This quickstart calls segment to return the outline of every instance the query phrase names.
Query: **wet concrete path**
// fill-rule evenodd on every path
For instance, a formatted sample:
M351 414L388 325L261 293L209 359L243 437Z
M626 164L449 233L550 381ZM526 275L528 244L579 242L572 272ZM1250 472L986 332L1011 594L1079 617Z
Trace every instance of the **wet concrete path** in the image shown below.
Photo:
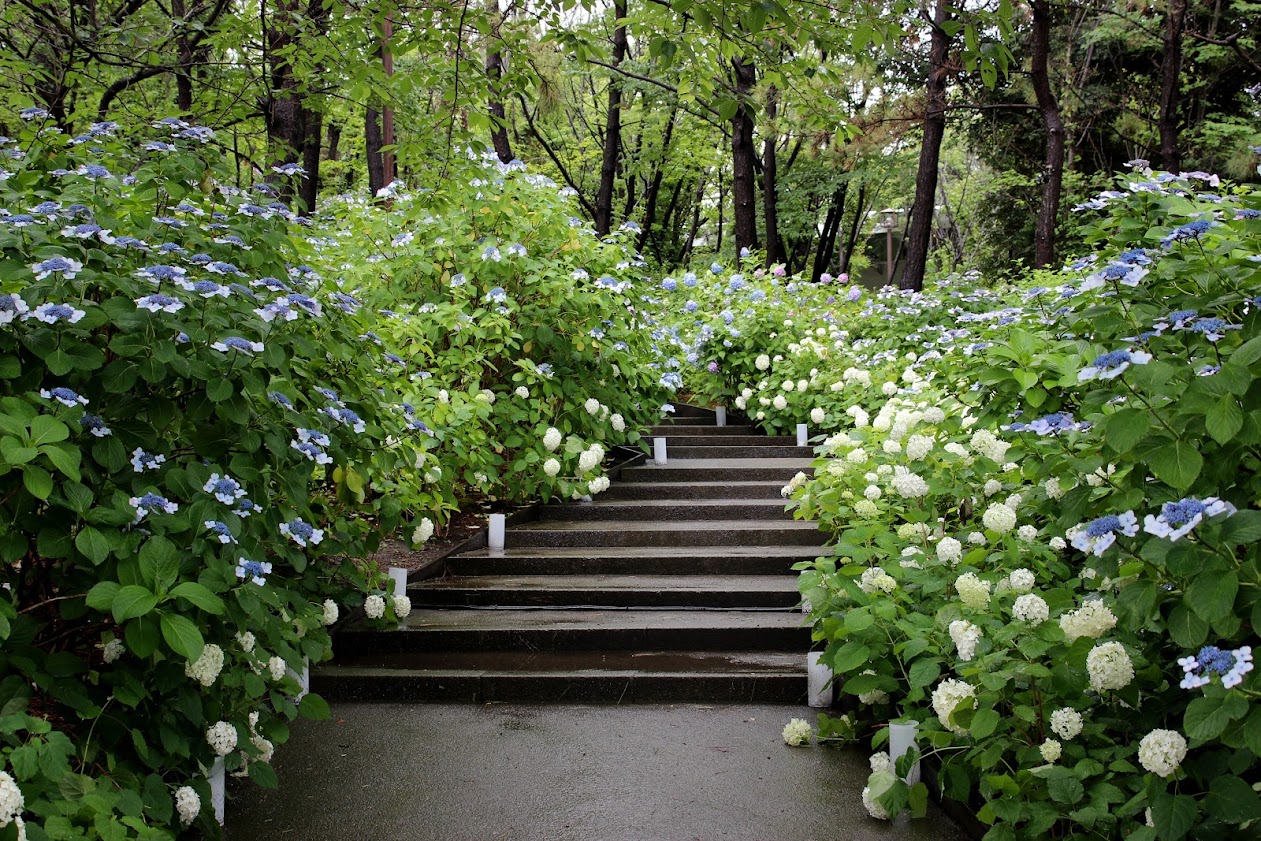
M962 841L965 836L934 808L925 820L890 823L869 819L859 800L868 772L866 751L825 746L790 748L782 743L781 730L791 716L814 722L813 710L789 705L636 705L632 706L372 704L334 703L332 721L296 723L291 741L276 752L280 789L270 792L248 784L230 786L226 837L231 841L290 839L313 841L679 841L722 839L757 841L865 841L871 839Z

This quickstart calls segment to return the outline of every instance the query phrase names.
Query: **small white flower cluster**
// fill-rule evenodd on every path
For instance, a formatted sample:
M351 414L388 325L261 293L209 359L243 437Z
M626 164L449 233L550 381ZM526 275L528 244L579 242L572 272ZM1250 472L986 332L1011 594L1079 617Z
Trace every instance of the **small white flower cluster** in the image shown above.
M19 820L19 816L24 807L24 795L12 777L6 772L0 770L0 827L7 826L15 820Z
M213 643L209 643L204 646L202 654L197 660L185 664L185 676L195 679L204 687L210 687L216 680L224 666L224 653L221 647Z
M559 461L555 458L547 458L542 465L543 472L548 476L554 478L560 473L561 465Z
M980 610L987 607L990 599L991 589L989 582L982 580L973 572L967 572L957 578L955 582L955 588L965 606L975 610Z
M1117 625L1118 619L1100 599L1094 598L1085 602L1080 609L1062 614L1059 618L1060 626L1070 643L1083 636L1097 639Z
M1061 708L1054 711L1050 718L1050 727L1055 734L1066 740L1071 740L1081 733L1083 726L1083 719L1079 712L1071 708Z
M949 628L949 633L958 653L959 658L964 661L971 661L975 655L976 648L982 636L982 629L964 619L951 621Z
M982 516L982 522L987 529L1001 534L1012 531L1016 527L1017 516L1014 510L1005 503L994 503L988 507Z
M1040 753L1046 763L1055 763L1062 756L1062 747L1060 742L1054 739L1047 738L1040 747Z
M906 455L909 460L914 461L918 461L924 459L932 450L935 443L934 437L920 434L910 435L906 442Z
M236 729L232 724L226 721L219 721L206 730L205 734L207 742L217 756L226 756L236 748L238 737Z
M427 542L433 535L435 530L435 526L432 520L427 517L423 517L413 532L412 539L413 544L417 545L421 545Z
M879 688L866 693L859 693L858 698L859 702L865 705L871 705L882 704L889 700L888 694ZM861 675L876 675L875 670L867 669L862 672Z
M1186 739L1177 731L1161 729L1156 729L1144 736L1139 745L1138 759L1143 768L1163 778L1167 778L1174 774L1187 753L1188 747Z
M813 733L811 725L803 719L795 718L789 721L783 729L782 736L785 743L790 746L799 746L809 743Z
M976 430L971 437L970 444L972 450L998 464L1002 464L1011 445L999 439L989 430L982 428Z
M891 486L901 497L910 499L925 497L929 491L929 487L927 483L922 477L899 466L896 470L894 475L890 481Z
M624 417L618 413L613 413L610 417L609 421L613 431L619 434L625 432L626 427Z
M1025 568L1018 568L1011 573L1008 577L1008 583L1012 590L1021 593L1026 593L1030 592L1036 583L1036 578L1033 572Z
M588 491L591 495L595 495L604 492L610 487L611 483L610 479L606 476L601 476L590 480L588 483Z
M940 560L953 566L957 566L962 557L963 551L963 544L955 538L947 536L938 541L936 549L936 554Z
M889 820L892 818L885 809L875 800L871 790L871 781L869 777L869 784L863 788L861 795L862 804L870 816L879 820ZM879 773L886 773L892 776L892 772L876 772Z
M322 619L325 626L330 626L338 620L339 616L339 606L333 599L326 599L322 604L323 615Z
M1086 664L1091 686L1097 692L1122 689L1132 681L1135 673L1131 659L1123 644L1113 641L1095 645L1088 655Z
M410 614L412 607L411 601L409 597L405 595L396 595L392 597L396 616L400 620L404 619Z
M1018 597L1013 604L1013 615L1018 619L1034 626L1041 624L1049 618L1049 606L1043 598L1035 594L1027 593Z
M235 638L242 650L247 654L253 652L256 645L256 639L252 632L248 631L236 633Z
M102 654L103 659L106 664L111 664L117 661L121 657L125 650L124 645L121 639L115 638L106 643L103 647Z
M188 825L200 814L201 802L198 793L190 786L180 786L174 794L175 809L183 825Z
M896 588L896 582L883 568L876 566L863 571L859 581L859 587L866 593L882 592L887 594L893 592Z
M605 453L603 447L598 443L593 442L588 449L582 452L579 458L579 472L584 473L588 472L596 467L603 461Z
M554 452L561 444L563 440L563 435L559 430L553 427L549 427L546 431L543 437L543 444L548 452Z
M364 604L365 615L371 620L376 620L382 618L385 612L385 600L379 595L374 594L367 597Z
M963 681L949 678L942 681L934 691L932 697L933 708L943 726L958 735L967 735L968 730L953 723L950 717L956 708L970 699L974 710L978 705L975 695L975 687Z
M790 482L781 489L781 496L784 498L789 498L798 490L805 485L809 478L804 472L797 472Z
M267 668L272 680L277 682L285 678L287 670L287 665L283 658L277 656L273 656L269 659Z

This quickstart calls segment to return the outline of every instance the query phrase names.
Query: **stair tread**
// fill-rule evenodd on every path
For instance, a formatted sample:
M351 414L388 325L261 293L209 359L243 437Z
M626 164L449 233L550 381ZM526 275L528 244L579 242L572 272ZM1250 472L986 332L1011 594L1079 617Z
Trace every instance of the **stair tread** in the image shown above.
M473 673L552 674L560 672L595 673L673 673L702 676L710 674L761 673L805 675L805 656L798 652L750 651L549 651L542 652L480 651L476 652L405 652L385 656L367 653L345 658L339 657L330 664L319 666L315 673L368 674L404 674L417 671L458 675Z
M798 577L794 575L747 575L725 576L700 575L692 576L570 574L566 575L499 575L457 576L427 581L408 590L414 597L430 589L524 589L550 591L581 590L620 590L643 591L662 590L712 592L796 592Z
M552 506L552 510L570 508L598 508L620 507L652 509L657 508L702 507L712 508L753 506L757 507L785 509L787 504L783 499L710 498L691 500L679 500L663 498L640 500L625 500L597 498L591 503L567 503L556 506ZM767 483L773 485L779 483Z
M689 469L779 468L800 470L813 466L813 457L804 455L800 457L774 456L757 456L742 458L730 456L715 458L692 457L684 458L669 458L664 466L649 462L625 469L640 471L663 471L671 468ZM806 452L808 448L799 448Z
M476 549L451 557L452 562L462 558L480 558L513 559L610 557L619 558L703 558L715 556L735 557L812 559L829 551L823 546L730 546L715 545L709 546L674 547L648 546L570 547L509 547L503 550Z
M508 531L509 539L512 531L544 532L549 531L635 532L690 531L712 531L719 530L749 532L778 531L818 531L818 523L814 521L794 520L751 520L743 519L721 520L673 520L663 521L611 520L556 520L536 521L515 526Z
M743 630L768 629L780 630L803 627L804 616L799 612L787 610L752 610L740 609L707 611L620 609L495 609L479 610L419 609L411 612L403 622L404 632L447 631L533 631L537 630L600 631L683 629L738 629Z

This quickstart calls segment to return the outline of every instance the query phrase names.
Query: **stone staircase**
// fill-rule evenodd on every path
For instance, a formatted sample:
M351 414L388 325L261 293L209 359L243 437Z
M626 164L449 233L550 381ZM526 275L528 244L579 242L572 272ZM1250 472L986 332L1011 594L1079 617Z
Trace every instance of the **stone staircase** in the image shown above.
M605 703L662 702L725 703L800 703L806 695L805 655L811 634L803 622L792 564L821 555L823 536L813 523L792 520L779 491L798 470L810 470L811 452L787 438L769 438L746 426L716 426L713 411L679 405L678 413L649 433L667 438L668 461L660 466L648 462L622 469L620 478L593 502L546 505L537 521L508 527L505 550L478 549L449 558L445 577L410 584L413 611L399 631L349 629L337 634L335 661L314 671L313 688L329 699L430 702Z

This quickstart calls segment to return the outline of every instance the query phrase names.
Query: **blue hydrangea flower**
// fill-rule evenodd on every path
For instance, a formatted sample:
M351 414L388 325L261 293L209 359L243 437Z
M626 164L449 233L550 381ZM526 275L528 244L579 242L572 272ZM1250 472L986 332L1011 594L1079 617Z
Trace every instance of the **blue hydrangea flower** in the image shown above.
M212 520L206 520L204 523L205 527L211 532L220 543L227 545L237 543L236 539L231 533L229 526L224 522Z
M489 290L484 297L485 302L498 303L504 303L507 299L506 291L501 287L497 286Z
M349 426L357 433L363 433L366 428L365 422L353 411L349 409L335 406L330 406L322 409L322 413L344 425Z
M237 501L237 505L233 512L238 516L244 518L248 517L259 510L259 506L247 498L242 498Z
M273 166L271 171L287 177L298 176L304 176L307 174L305 169L297 163L290 162L279 166Z
M96 437L101 438L112 435L112 431L100 416L85 413L80 419L80 423L81 427Z
M184 307L184 303L173 297L162 294L152 294L135 300L136 308L147 310L154 313L162 311L174 314Z
M1152 360L1151 354L1141 351L1123 350L1110 351L1101 355L1095 359L1091 366L1082 369L1078 376L1079 383L1094 379L1105 380L1115 378L1132 365L1145 364Z
M662 287L665 291L672 292L677 290L678 286L677 282L672 278L665 278L662 282Z
M271 323L275 321L290 322L300 318L300 312L283 301L274 301L254 310L254 311L264 322Z
M1237 510L1235 506L1216 497L1208 497L1201 500L1192 497L1173 502L1163 503L1159 516L1146 515L1144 519L1144 531L1155 536L1176 541L1190 532L1206 517L1213 517L1224 514L1228 516L1233 515Z
M246 354L261 353L264 349L264 345L260 342L252 342L241 337L228 337L220 341L214 343L210 346L214 349L225 353L229 350L237 351Z
M283 393L272 391L267 394L268 399L277 404L290 411L295 411L295 408L291 400Z
M178 504L170 501L161 495L151 492L138 497L129 498L129 503L136 511L135 521L137 522L152 513L161 512L172 514L178 510Z
M509 256L520 257L527 256L527 250L525 246L518 243L507 245L506 252Z
M1204 646L1195 656L1180 658L1177 662L1184 670L1184 677L1180 683L1180 687L1186 689L1196 689L1209 684L1214 675L1220 675L1223 687L1230 689L1242 683L1244 675L1253 670L1253 660L1251 646L1243 646L1234 650L1224 650L1214 646Z
M107 179L112 179L114 176L104 166L93 164L82 164L75 172L92 180Z
M304 522L300 517L287 523L283 523L278 527L281 534L291 539L301 547L305 548L309 545L316 545L320 543L324 535L324 531Z
M331 389L323 387L316 387L315 391L330 401L340 406L344 406L344 404L337 393Z
M166 265L154 265L141 268L137 271L137 275L155 282L168 281L174 282L183 280L186 274L186 270L182 267Z
M484 261L492 261L499 262L502 258L499 249L494 246L487 246L482 253L481 258Z
M52 274L58 274L67 279L73 279L83 268L83 264L78 261L61 256L55 256L32 265L31 267L35 274L35 280L42 280Z
M1076 422L1071 413L1063 412L1056 412L1037 419L1027 424L1023 423L1014 423L1003 428L1010 431L1017 432L1029 431L1042 436L1056 435L1063 432L1088 430L1092 425L1088 422Z
M272 277L264 277L250 282L250 286L261 287L274 292L284 292L286 293L291 291L291 287L279 279ZM342 295L342 297L349 298L349 296Z
M217 500L226 505L232 505L239 499L245 497L247 493L238 482L230 477L213 473L209 478L203 488L207 493L211 493Z
M1138 533L1138 520L1132 510L1119 515L1107 515L1076 527L1076 532L1071 539L1072 546L1083 552L1100 556L1114 543L1118 534L1131 537Z
M18 318L24 316L29 312L29 308L23 299L16 294L11 293L7 294L0 294L0 326L6 325Z
M268 562L259 562L240 557L235 572L238 578L251 580L255 585L265 585L265 576L271 573L272 565Z
M1191 239L1198 239L1218 223L1205 219L1201 219L1174 228L1171 232L1161 239L1161 245L1168 249L1176 242L1181 242Z
M42 398L56 401L67 407L73 407L77 405L87 405L89 400L70 389L63 387L56 387L50 390L42 388L39 392Z
M1219 318L1202 318L1194 321L1187 327L1190 331L1201 333L1209 341L1215 343L1225 336L1226 331L1242 330L1242 325L1230 324Z
M333 460L324 450L313 441L307 440L292 439L290 447L312 461L319 465L331 464Z

